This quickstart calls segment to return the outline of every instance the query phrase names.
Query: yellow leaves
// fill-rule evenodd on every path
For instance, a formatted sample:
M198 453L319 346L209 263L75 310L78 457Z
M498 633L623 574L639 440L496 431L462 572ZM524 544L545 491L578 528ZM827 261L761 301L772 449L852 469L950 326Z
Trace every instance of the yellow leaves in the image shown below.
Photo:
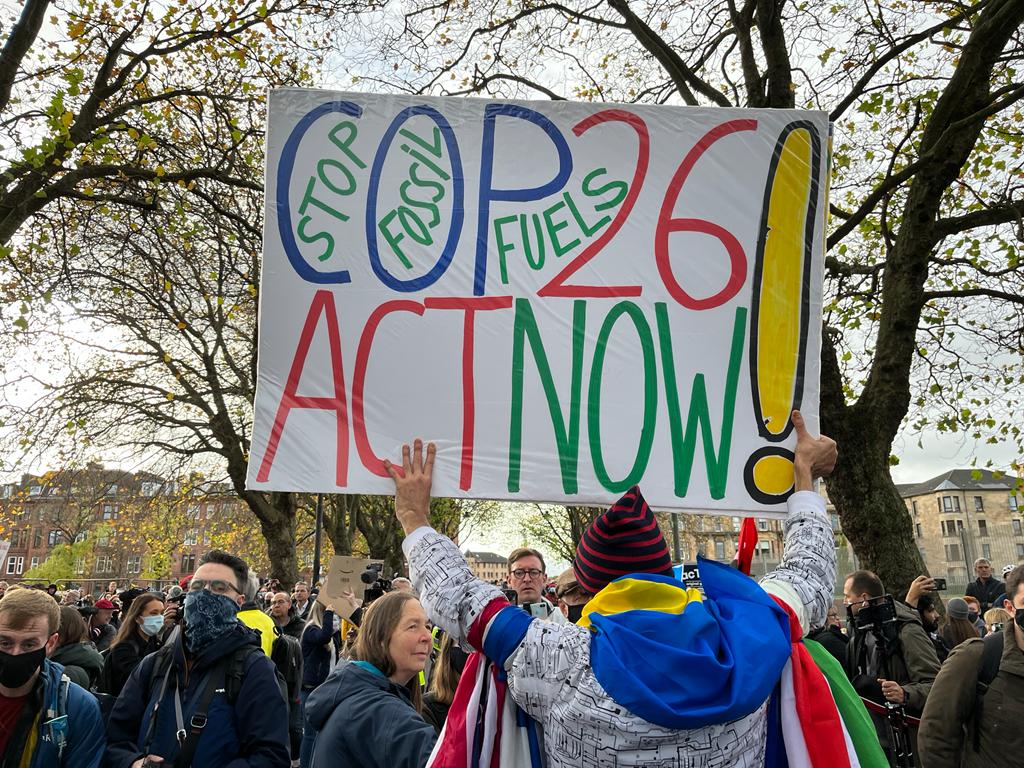
M168 292L172 291L172 284L169 280L165 280L164 283L164 290Z
M179 330L183 330L187 327L185 322L183 321L178 321L176 325L177 329Z
M155 169L156 176L159 178L164 176L167 173L162 165L157 165Z
M68 31L69 35L72 39L76 39L80 37L84 34L86 26L85 19L79 19L69 24Z
M175 397L174 393L170 392L166 393L166 398L168 401L172 401L176 398Z

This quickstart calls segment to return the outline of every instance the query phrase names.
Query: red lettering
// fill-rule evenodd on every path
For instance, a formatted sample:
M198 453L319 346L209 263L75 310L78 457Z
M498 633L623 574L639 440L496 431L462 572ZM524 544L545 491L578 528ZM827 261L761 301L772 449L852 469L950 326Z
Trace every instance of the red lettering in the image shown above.
M321 289L314 294L299 340L293 361L257 477L257 482L266 482L279 446L285 424L292 409L296 408L334 411L336 415L337 435L336 464L336 484L340 487L347 486L348 448L348 417L341 349L341 341L336 310L332 292ZM321 315L325 317L327 329L334 388L334 397L314 397L297 395L297 389L313 337Z
M499 297L459 298L427 298L424 303L427 309L460 310L465 311L462 365L463 405L463 428L460 476L460 489L465 491L470 489L472 482L475 430L475 406L474 359L475 315L478 310L485 311L512 308L512 296Z
M352 407L353 432L357 449L361 462L367 470L381 477L389 477L381 459L374 454L367 435L364 416L364 391L367 366L376 330L385 316L393 312L406 311L422 316L425 308L420 303L409 300L392 300L379 305L371 314L365 325L358 345L353 376Z
M633 177L628 193L615 217L603 234L586 248L549 282L538 291L538 296L610 298L641 296L642 286L589 286L565 285L565 281L592 259L615 235L625 222L641 190L649 162L649 134L645 122L638 116L622 109L609 109L593 114L572 128L576 136L580 136L593 126L611 121L625 122L636 131L639 141L637 160Z
M673 218L672 213L682 188L697 161L719 139L739 131L756 130L758 121L749 119L739 119L724 123L708 131L687 154L677 169L668 187L659 216L655 237L655 257L660 276L671 296L681 305L689 309L702 310L720 306L735 296L746 280L747 258L737 238L724 228L707 220L690 218ZM700 232L716 238L721 241L729 256L731 271L726 286L716 294L702 299L691 297L679 284L673 272L669 257L668 238L671 233L682 231Z

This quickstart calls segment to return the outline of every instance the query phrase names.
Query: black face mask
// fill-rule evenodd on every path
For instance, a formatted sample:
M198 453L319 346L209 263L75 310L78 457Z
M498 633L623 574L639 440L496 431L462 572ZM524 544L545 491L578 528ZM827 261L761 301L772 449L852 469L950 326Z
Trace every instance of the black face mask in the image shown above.
M567 605L567 615L568 621L574 624L578 623L582 616L585 604L578 605Z
M1017 626L1024 632L1024 609L1018 608L1016 610L1014 620Z
M46 649L45 645L34 651L16 655L14 655L0 651L0 685L10 689L16 689L25 685L42 665L46 656Z

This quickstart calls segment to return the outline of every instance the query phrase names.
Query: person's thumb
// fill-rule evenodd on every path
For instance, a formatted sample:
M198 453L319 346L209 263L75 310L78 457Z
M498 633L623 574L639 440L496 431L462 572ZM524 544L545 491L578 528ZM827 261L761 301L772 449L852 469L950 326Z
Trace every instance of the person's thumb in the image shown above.
M791 415L792 422L797 434L798 439L808 434L807 432L804 420L799 410L794 410Z

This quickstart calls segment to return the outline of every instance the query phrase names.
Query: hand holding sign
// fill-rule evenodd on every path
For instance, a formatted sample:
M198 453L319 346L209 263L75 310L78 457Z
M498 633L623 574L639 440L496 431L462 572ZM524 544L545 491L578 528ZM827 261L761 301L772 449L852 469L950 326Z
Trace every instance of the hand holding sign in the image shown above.
M834 468L838 456L836 442L827 436L814 437L807 431L802 414L795 409L792 413L792 422L797 435L797 442L794 465L795 477L795 490L812 490L812 483L815 478L828 476Z
M384 461L385 468L395 482L396 491L395 498L396 515L406 535L422 526L429 525L428 518L431 486L436 447L432 442L427 445L425 460L423 454L423 442L418 437L414 442L412 450L408 444L403 445L403 467L401 472L388 461Z

